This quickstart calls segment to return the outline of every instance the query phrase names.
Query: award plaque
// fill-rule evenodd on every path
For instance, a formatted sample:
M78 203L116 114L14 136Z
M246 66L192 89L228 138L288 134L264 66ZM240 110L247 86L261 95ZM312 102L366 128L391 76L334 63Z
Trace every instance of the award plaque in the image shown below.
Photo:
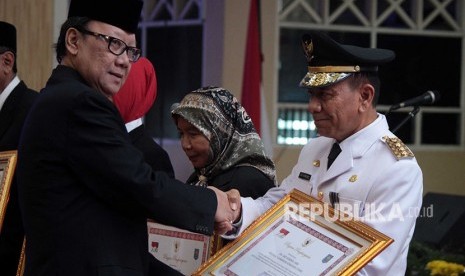
M151 254L160 261L164 263L185 275L190 275L196 270L215 252L221 247L221 238L216 235L212 237L165 225L150 220L147 222L148 232L148 249Z
M298 190L294 190L286 196L248 227L239 237L220 250L197 270L193 275L315 275L353 275L389 245L393 240L360 221L355 220L347 214L337 211L330 206Z
M5 151L0 153L0 232L2 227L7 205L9 197L9 193L11 184L16 164L17 152L15 151Z

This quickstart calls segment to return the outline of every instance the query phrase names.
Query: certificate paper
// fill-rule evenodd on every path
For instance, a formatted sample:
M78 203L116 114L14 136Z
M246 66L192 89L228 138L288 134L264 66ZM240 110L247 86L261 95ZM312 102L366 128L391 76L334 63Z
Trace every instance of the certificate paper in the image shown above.
M269 227L263 235L252 240L249 246L240 250L236 257L229 262L214 274L221 275L302 275L306 272L312 271L317 275L327 275L332 269L341 265L360 245L347 241L343 243L336 241L331 234L325 235L320 226L312 227L292 219L288 220L281 219Z
M160 261L168 265L186 275L191 275L195 270L199 268L201 264L205 262L209 256L209 249L210 237L208 236L169 226L157 223L149 220L147 224L149 237L148 240L148 248L150 253Z
M355 273L389 245L393 240L361 222L352 220L344 213L338 214L329 206L295 189L246 229L235 241L227 245L201 267L194 275L250 275L271 276L281 275L285 276L314 275L351 275ZM325 209L323 213L332 215L331 221L321 215L313 215L305 206L312 210Z

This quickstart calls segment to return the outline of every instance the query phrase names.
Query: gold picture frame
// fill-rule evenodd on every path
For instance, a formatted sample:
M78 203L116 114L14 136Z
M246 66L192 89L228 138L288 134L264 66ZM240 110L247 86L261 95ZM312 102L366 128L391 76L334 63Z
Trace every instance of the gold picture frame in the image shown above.
M16 149L11 151L6 151L0 152L0 234L2 228L8 202L11 184L13 177L15 169L17 157L17 153Z
M221 250L222 247L224 247L224 243L223 238L219 235L215 233L211 236L210 241L210 249L209 254L210 254L209 258L213 257L217 252Z
M268 271L286 275L353 275L393 242L391 238L343 212L337 211L328 204L320 201L298 190L294 189L253 223L236 239L224 247L198 269L193 275L273 275Z
M25 262L26 258L25 254L26 244L26 238L23 239L22 247L20 255L20 257L16 274L16 276L23 276L25 269Z

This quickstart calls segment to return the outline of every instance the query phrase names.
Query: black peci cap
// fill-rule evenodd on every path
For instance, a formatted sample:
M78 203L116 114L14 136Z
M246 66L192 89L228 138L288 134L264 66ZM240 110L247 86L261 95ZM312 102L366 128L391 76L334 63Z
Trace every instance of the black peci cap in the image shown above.
M134 33L136 32L141 13L143 2L139 0L71 0L70 6L68 14L68 18L73 17L85 17L112 25L124 30L129 33Z
M15 54L17 49L16 40L16 30L15 26L11 24L6 22L0 21L0 46L2 47L6 47L10 49L11 49Z
M366 48L350 45L341 44L335 41L323 32L315 31L311 31L302 36L302 45L308 64L308 72L300 82L300 86L308 88L327 86L338 82L350 76L351 74L361 72L376 72L379 65L389 62L395 58L395 53L389 49Z

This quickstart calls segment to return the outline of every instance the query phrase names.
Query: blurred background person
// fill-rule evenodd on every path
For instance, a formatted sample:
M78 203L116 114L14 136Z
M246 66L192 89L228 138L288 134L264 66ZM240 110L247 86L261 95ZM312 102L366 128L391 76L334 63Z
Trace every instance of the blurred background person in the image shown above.
M146 131L144 123L144 117L154 103L157 96L157 82L156 73L153 65L146 57L141 57L138 61L133 64L127 79L118 93L113 98L114 103L120 112L123 119L126 124L126 128L130 136L132 143L143 153L145 161L156 171L165 171L170 177L174 178L175 176L172 164L168 154Z
M17 52L16 29L14 25L6 22L0 21L0 151L16 150L17 149L23 123L38 93L28 88L24 82L20 80L17 74ZM9 199L0 233L0 267L1 275L7 276L12 275L16 275L24 235L24 231L18 202L16 178L14 175L11 185Z

